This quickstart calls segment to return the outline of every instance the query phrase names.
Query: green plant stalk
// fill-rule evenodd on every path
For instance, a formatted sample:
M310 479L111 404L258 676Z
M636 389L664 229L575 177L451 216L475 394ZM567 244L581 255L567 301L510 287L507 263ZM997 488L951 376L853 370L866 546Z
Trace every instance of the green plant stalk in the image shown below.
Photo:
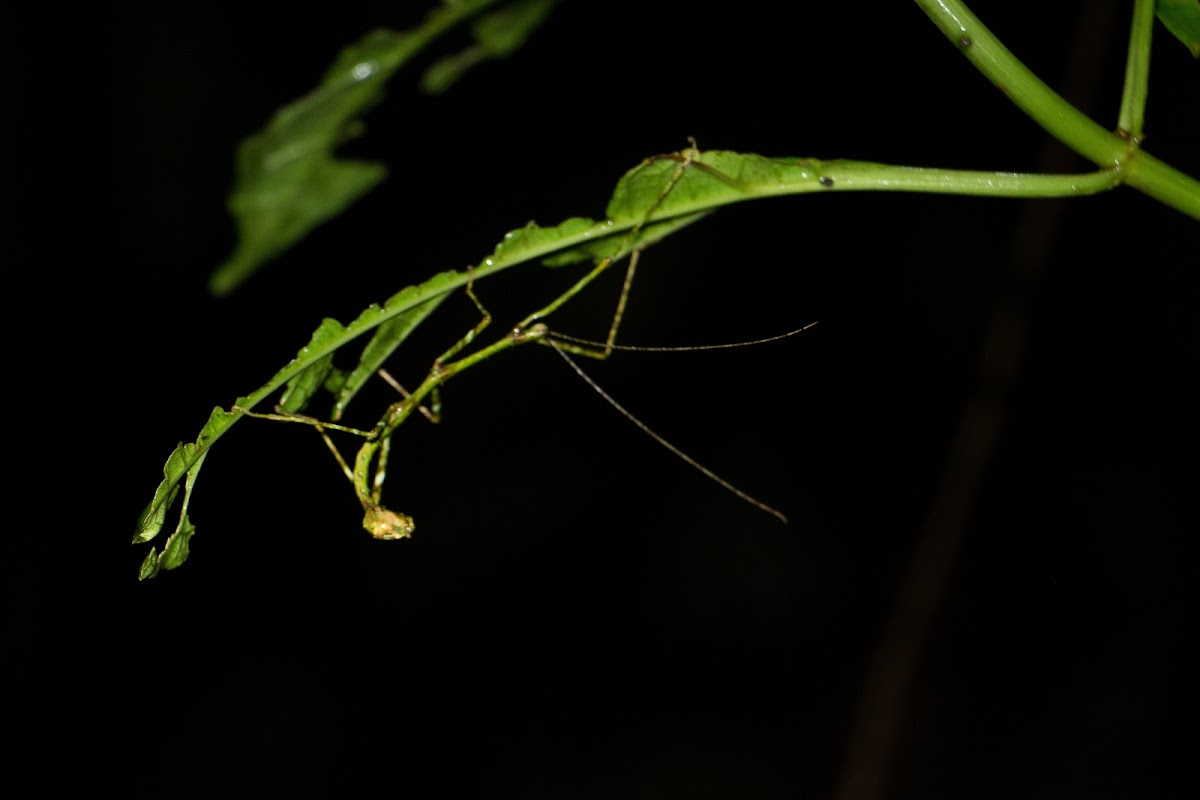
M1127 135L1136 145L1142 141L1146 104L1148 93L1152 33L1155 20L1155 0L1136 0L1134 5L1124 83L1118 120L1118 132Z
M914 0L950 41L954 43L973 65L1027 115L1063 144L1102 168L1115 168L1119 171L1120 181L1192 217L1200 219L1200 182L1178 171L1138 148L1135 141L1104 129L1052 90L1026 67L958 0Z

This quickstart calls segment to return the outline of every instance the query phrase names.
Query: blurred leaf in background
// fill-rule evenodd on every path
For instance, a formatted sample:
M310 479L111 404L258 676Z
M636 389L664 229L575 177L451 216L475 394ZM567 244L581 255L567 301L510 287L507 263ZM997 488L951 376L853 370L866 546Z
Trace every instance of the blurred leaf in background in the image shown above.
M496 0L449 0L429 14L421 25L408 31L376 30L344 49L313 91L278 110L263 130L245 139L238 149L235 184L227 205L237 224L238 241L232 254L210 277L209 288L217 296L228 295L264 265L298 242L313 229L336 216L386 178L387 166L377 161L334 157L334 150L365 131L361 116L382 99L384 83L402 66L449 29L495 4ZM427 72L422 84L428 92L443 92L481 61L503 57L515 51L546 18L558 0L520 0L478 17L470 29L477 43L454 56L438 61Z

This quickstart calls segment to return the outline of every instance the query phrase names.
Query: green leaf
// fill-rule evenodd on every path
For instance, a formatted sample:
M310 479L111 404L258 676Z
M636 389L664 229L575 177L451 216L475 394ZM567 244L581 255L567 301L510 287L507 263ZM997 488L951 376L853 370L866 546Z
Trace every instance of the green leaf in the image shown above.
M309 343L298 352L295 362L302 362L308 365L289 379L279 404L286 413L298 413L304 409L314 394L321 389L332 367L333 351L326 351L325 355L312 359L308 358L309 354L321 349L328 343L337 339L346 333L346 328L335 319L325 318L313 334Z
M210 417L198 436L195 445L197 455L194 464L198 466L210 444L218 438L235 422L240 418L240 414L228 412L219 407L215 407L211 413Z
M1195 58L1200 59L1200 0L1156 0L1156 14L1165 27L1182 43L1186 46Z
M361 130L354 121L381 98L383 84L415 44L409 36L377 30L343 52L316 90L279 110L262 131L245 139L238 149L236 183L229 199L229 209L237 224L238 241L233 253L210 278L210 288L215 295L227 295L262 265L296 243L312 229L337 214L384 179L387 170L381 163L333 158L333 150Z
M195 528L190 521L187 511L194 485L206 455L204 450L196 459L187 473L179 523L174 533L167 539L162 554L155 559L155 548L151 547L151 552L143 561L139 569L139 581L155 577L161 569L175 569L187 559L190 550L189 543L195 532ZM175 494L176 485L171 494Z
M265 384L249 395L237 397L234 406L249 411L282 387L288 386L284 406L290 411L298 403L306 402L315 390L312 378L329 372L323 365L330 362L334 353L350 341L421 305L440 298L467 281L463 274L451 271L439 274L420 285L397 293L384 307L372 306L362 313L347 327L331 319L324 320L306 346ZM234 424L245 415L240 411L228 411L216 406L194 443L180 443L170 455L163 470L164 478L157 488L152 499L140 516L133 539L134 544L147 542L156 537L164 526L168 510L178 494L180 482L187 478L182 511L176 534L182 533L182 541L176 541L176 566L186 557L186 544L195 530L186 515L192 487L210 447ZM157 574L157 567L151 569L144 560L139 574L142 579ZM418 322L425 317L419 313L412 318Z
M526 227L508 232L494 250L491 258L485 260L484 265L536 258L544 253L559 250L563 241L578 238L586 240L597 239L607 239L616 233L624 233L608 223L598 223L589 218L574 217L566 220L557 226L544 228L531 222ZM582 257L576 257L571 260L553 263L557 265L581 261ZM543 258L543 264L550 264L554 258ZM579 248L573 248L566 253L577 253Z
M480 17L470 26L477 43L455 54L441 59L428 68L422 79L422 89L431 94L439 94L447 90L473 67L484 61L506 57L523 45L526 40L548 17L559 0L519 0Z
M158 495L143 509L136 526L133 543L141 543L155 538L164 526L168 509L174 499L176 487L174 483L167 484L165 480L161 487L166 486L166 494L160 499ZM163 470L169 479L171 474L170 470Z
M157 536L165 524L166 514L178 491L178 483L195 461L196 445L180 443L170 455L163 469L164 479L159 485L151 501L142 512L136 527L133 543L147 542Z
M606 210L608 231L593 230L584 245L557 253L542 262L550 266L560 266L591 258L619 257L629 250L643 248L705 215L717 207L778 192L783 189L790 193L820 188L819 178L826 163L810 159L772 158L726 151L687 151L648 158L625 174L617 184Z
M516 0L505 7L481 16L472 23L471 29L478 42L490 55L498 57L509 55L521 47L528 38L548 17L559 0Z
M426 292L430 281L420 287L407 287L391 297L383 308L404 307L404 311L377 327L375 333L362 352L358 365L349 373L341 377L337 387L333 388L336 398L331 420L339 421L350 401L416 327L422 322L449 296L449 292L419 301L414 305L409 303L415 294ZM352 325L369 324L370 318L384 310L372 305ZM432 281L448 276L457 277L458 273L450 272L434 277Z
M667 236L706 216L708 212L698 212L661 221L651 222L640 227L632 238L627 234L621 236L613 235L602 237L598 236L575 247L542 259L541 264L551 267L567 266L584 261L597 262L606 258L619 259L633 250L648 248Z
M178 485L185 475L189 477L188 494L210 445L219 438L240 415L228 412L218 407L213 410L208 421L197 438L196 443L180 443L170 455L163 469L164 478L157 488L152 499L140 516L133 540L134 544L146 542L158 535L165 523L166 514L178 493Z
M159 562L157 555L156 548L152 546L140 565L138 573L138 580L143 581L155 577L159 570Z
M159 562L161 569L171 570L183 564L190 552L190 541L195 532L195 528L185 514L182 518L182 524L178 530L168 538Z
M381 99L385 83L402 66L452 26L478 13L498 0L461 0L447 3L431 12L419 27L406 31L376 30L342 51L315 90L278 110L262 131L245 139L238 149L235 184L227 205L237 225L238 240L233 253L210 277L209 289L216 295L227 295L265 264L299 241L313 229L338 214L385 178L387 169L380 163L333 157L334 149L363 131L361 116Z

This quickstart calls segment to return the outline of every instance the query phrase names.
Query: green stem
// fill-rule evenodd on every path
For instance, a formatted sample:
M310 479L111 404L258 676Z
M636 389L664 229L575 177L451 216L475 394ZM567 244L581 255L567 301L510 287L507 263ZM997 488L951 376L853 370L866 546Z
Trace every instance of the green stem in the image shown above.
M915 0L941 31L956 45L969 61L1020 109L1057 139L1070 147L1093 163L1106 167L1121 163L1128 153L1129 145L1080 112L1043 82L1006 48L960 0Z
M1042 174L976 171L890 165L870 162L833 160L823 162L819 186L782 183L777 186L757 187L752 194L757 197L793 194L830 189L857 191L890 191L1017 198L1045 198L1095 194L1115 188L1123 181L1119 166L1090 173L1070 174Z
M1148 90L1152 34L1155 18L1155 0L1136 0L1134 7L1124 85L1118 122L1118 131L1124 133L1136 144L1143 139L1144 113Z
M1188 215L1200 220L1200 182L1139 150L1135 142L1121 135L1107 131L1054 92L1013 55L960 0L914 0L917 4L970 61L978 69L1020 109L1058 140L1093 163L1105 169L1114 168L1120 173L1121 181ZM1132 119L1133 101L1129 105Z

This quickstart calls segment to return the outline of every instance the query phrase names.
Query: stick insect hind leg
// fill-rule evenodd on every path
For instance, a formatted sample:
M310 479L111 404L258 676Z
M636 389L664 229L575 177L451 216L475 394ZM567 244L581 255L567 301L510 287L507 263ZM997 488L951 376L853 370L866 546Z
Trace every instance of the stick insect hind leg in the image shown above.
M605 344L567 336L550 331L538 342L552 348L583 381L619 413L666 449L716 483L736 496L785 523L787 519L784 514L741 490L703 465L652 429L613 398L567 354L572 353L598 359L607 358L614 350L648 352L675 352L723 349L769 343L787 338L812 328L817 323L813 322L786 333L754 340L722 344L678 347L658 347L624 346L614 344L611 336Z
M785 523L787 519L783 513L751 496L700 463L657 433L621 405L592 379L567 353L571 353L599 360L607 359L616 350L651 351L664 352L686 350L720 349L764 343L785 338L812 327L813 323L784 334L747 342L693 347L629 347L616 345L616 338L625 310L642 249L635 247L629 251L629 262L622 288L606 340L602 343L560 334L551 330L543 323L535 322L554 312L611 266L616 257L610 256L597 263L593 269L562 295L524 320L514 331L538 329L537 342L552 348L582 380L616 410L662 446L710 479L736 496ZM679 161L678 165L641 221L629 233L625 240L628 244L635 241L639 232L690 167L695 166L723 181L736 185L737 181L698 161L699 152L695 140L689 137L691 147L681 153L653 157L644 163L665 159Z
M659 444L726 490L748 503L786 523L787 519L783 513L751 496L703 465L652 429L612 397L573 360L568 353L605 361L614 351L671 352L723 349L767 343L787 338L810 328L817 323L810 323L798 329L779 335L744 342L680 347L648 347L616 345L615 339L624 311L641 251L635 250L630 253L630 262L622 290L608 335L604 342L597 342L558 333L543 326L544 332L537 342L552 348L582 380L613 408Z
M529 325L555 311L618 260L625 247L634 243L646 225L652 222L656 212L688 171L694 168L730 186L742 187L740 182L700 160L701 154L695 138L688 136L690 146L682 151L651 156L644 160L643 167L658 161L675 161L677 165L671 175L667 178L653 203L648 207L640 221L630 229L616 253L602 260L574 286L546 307L530 315L518 328ZM673 348L621 348L615 344L617 333L622 321L641 252L646 244L629 249L629 261L623 285L607 337L602 344L590 340L563 335L555 331L553 336L558 347L576 354L599 360L607 359L616 349L638 349L665 350ZM699 348L677 348L686 350Z
M768 343L789 337L812 327L816 322L782 334L744 342L682 347L645 347L616 345L616 338L625 310L641 251L632 249L624 283L606 340L602 343L558 333L542 325L542 334L537 343L551 347L583 381L616 410L662 446L710 479L743 500L786 523L787 519L783 513L747 494L694 459L653 430L620 404L600 386L570 357L569 353L599 360L607 359L615 350L653 352L671 352L722 349ZM633 239L689 167L695 166L720 180L737 186L737 181L697 160L699 153L695 140L689 137L691 147L682 152L653 157L645 163L663 159L676 160L679 164L640 224L630 232L629 240ZM545 309L530 316L525 323L545 316L563 304L610 265L612 259L605 259L574 287Z

